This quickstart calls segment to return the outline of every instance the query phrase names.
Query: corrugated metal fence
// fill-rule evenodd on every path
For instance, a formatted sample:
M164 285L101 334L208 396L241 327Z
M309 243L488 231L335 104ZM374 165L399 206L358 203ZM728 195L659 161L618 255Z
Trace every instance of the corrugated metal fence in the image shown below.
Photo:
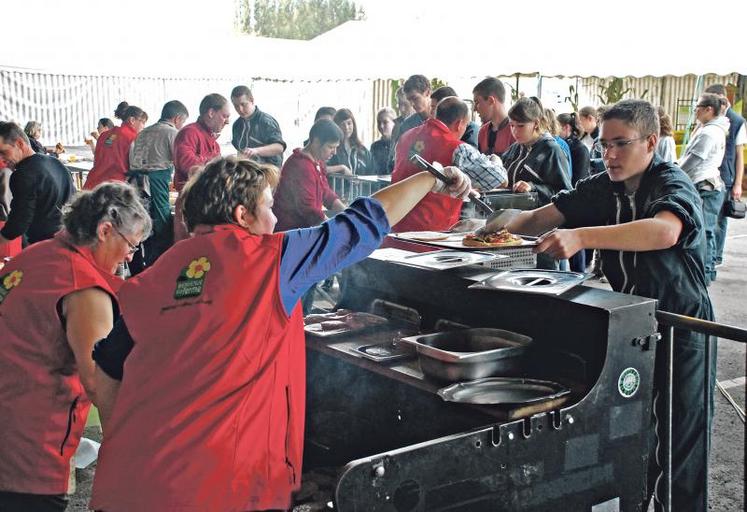
M275 117L279 122L289 149L299 146L307 137L317 108L325 105L348 108L355 114L360 138L367 146L378 138L375 117L380 108L391 105L392 80L288 81L279 81L244 77L224 78L162 78L56 74L0 67L0 119L16 121L23 125L30 120L41 121L44 132L41 140L49 146L59 141L66 145L82 145L84 137L95 128L99 117L112 117L114 108L122 99L141 107L148 113L151 123L158 118L163 102L177 98L189 108L192 120L196 119L199 102L207 93L218 92L228 97L233 86L242 83L251 87L258 106ZM639 97L646 91L646 99L664 107L677 123L677 101L691 98L695 91L696 75L681 77L658 77L624 78L624 87L632 89L625 97ZM586 104L599 105L601 78L580 79L580 107ZM715 83L738 83L739 74L725 76L709 75L705 76L705 86ZM220 143L230 142L230 129L225 129Z
M383 101L386 82L363 80L337 81L280 81L246 78L157 78L56 74L0 67L0 120L15 120L23 126L29 120L39 121L43 127L42 141L49 146L61 141L64 145L83 145L83 139L95 128L99 117L112 117L116 105L123 100L142 108L148 113L150 122L156 121L165 102L174 99L182 101L190 111L190 120L197 118L199 101L207 94L217 92L228 97L234 85L243 84L251 87L258 107L276 117L280 125L289 150L300 145L307 137L317 108L324 105L350 108L356 117L360 136L369 145L378 135L375 130L375 114L370 107ZM225 129L220 140L221 144L230 142L230 129Z
M624 89L630 88L631 90L624 98L641 98L645 91L647 91L644 98L656 105L662 106L672 119L673 123L677 123L677 110L678 100L692 100L695 93L697 75L687 75L680 77L671 76L661 77L630 77L624 78ZM591 98L591 104L597 106L603 103L597 96L601 94L600 84L607 79L594 77L582 79L581 84L583 95L587 98ZM716 83L727 84L737 84L739 80L738 73L724 76L716 75L705 75L704 80L704 88ZM686 123L686 119L680 119L680 124Z

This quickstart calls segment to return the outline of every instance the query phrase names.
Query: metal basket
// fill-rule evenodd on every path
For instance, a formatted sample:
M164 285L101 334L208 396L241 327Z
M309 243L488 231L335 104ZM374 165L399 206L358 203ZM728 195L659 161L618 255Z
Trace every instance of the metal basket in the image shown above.
M521 268L536 268L537 264L537 256L533 252L531 247L514 247L502 249L497 253L508 256L507 258L500 258L495 260L479 263L478 265L492 269L497 270L497 269L506 270Z

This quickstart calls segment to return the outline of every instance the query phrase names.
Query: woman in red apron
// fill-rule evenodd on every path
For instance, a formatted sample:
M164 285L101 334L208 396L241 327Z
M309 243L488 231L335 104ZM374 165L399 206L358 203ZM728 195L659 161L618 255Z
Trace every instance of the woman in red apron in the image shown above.
M71 457L79 444L91 402L97 403L94 376L95 366L91 356L94 343L107 335L118 312L116 293L122 281L113 275L119 264L130 259L137 245L151 229L151 221L134 188L122 183L107 183L76 197L63 216L64 228L54 238L31 245L0 270L0 440L0 508L3 512L42 511L60 511L66 508Z

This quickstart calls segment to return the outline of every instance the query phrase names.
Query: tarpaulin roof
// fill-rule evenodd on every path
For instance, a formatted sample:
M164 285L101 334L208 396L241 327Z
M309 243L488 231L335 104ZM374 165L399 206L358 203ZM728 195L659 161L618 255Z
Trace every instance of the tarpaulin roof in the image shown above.
M177 7L172 16L165 11L149 11L145 0L139 0L141 11L122 22L95 26L76 24L74 15L68 22L64 17L72 2L54 4L56 23L41 28L27 25L16 30L27 33L13 49L7 42L0 58L0 66L74 74L193 77L250 77L286 80L348 80L402 78L414 73L444 77L506 76L519 73L552 76L648 76L747 73L747 63L740 24L747 20L747 1L724 0L710 10L703 4L694 10L666 2L631 0L624 2L578 0L503 3L477 0L463 0L459 3L432 1L401 16L395 7L388 16L371 16L368 20L348 22L312 40L296 41L240 36L230 30L198 23L200 16L210 19L217 13ZM157 19L144 27L136 21L148 18L149 13ZM137 2L131 2L128 9L137 9ZM185 15L193 21L185 27ZM231 10L224 4L223 15Z

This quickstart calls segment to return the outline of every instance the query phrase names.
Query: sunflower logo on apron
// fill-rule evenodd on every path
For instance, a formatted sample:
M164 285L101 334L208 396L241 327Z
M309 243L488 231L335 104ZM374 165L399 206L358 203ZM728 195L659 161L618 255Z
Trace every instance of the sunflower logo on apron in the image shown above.
M20 270L16 270L7 274L0 276L0 305L9 294L11 290L21 284L23 277L23 272Z
M177 280L177 285L174 294L174 299L184 299L199 296L202 292L206 274L211 270L211 264L207 257L200 257L191 261L187 266L183 268Z

